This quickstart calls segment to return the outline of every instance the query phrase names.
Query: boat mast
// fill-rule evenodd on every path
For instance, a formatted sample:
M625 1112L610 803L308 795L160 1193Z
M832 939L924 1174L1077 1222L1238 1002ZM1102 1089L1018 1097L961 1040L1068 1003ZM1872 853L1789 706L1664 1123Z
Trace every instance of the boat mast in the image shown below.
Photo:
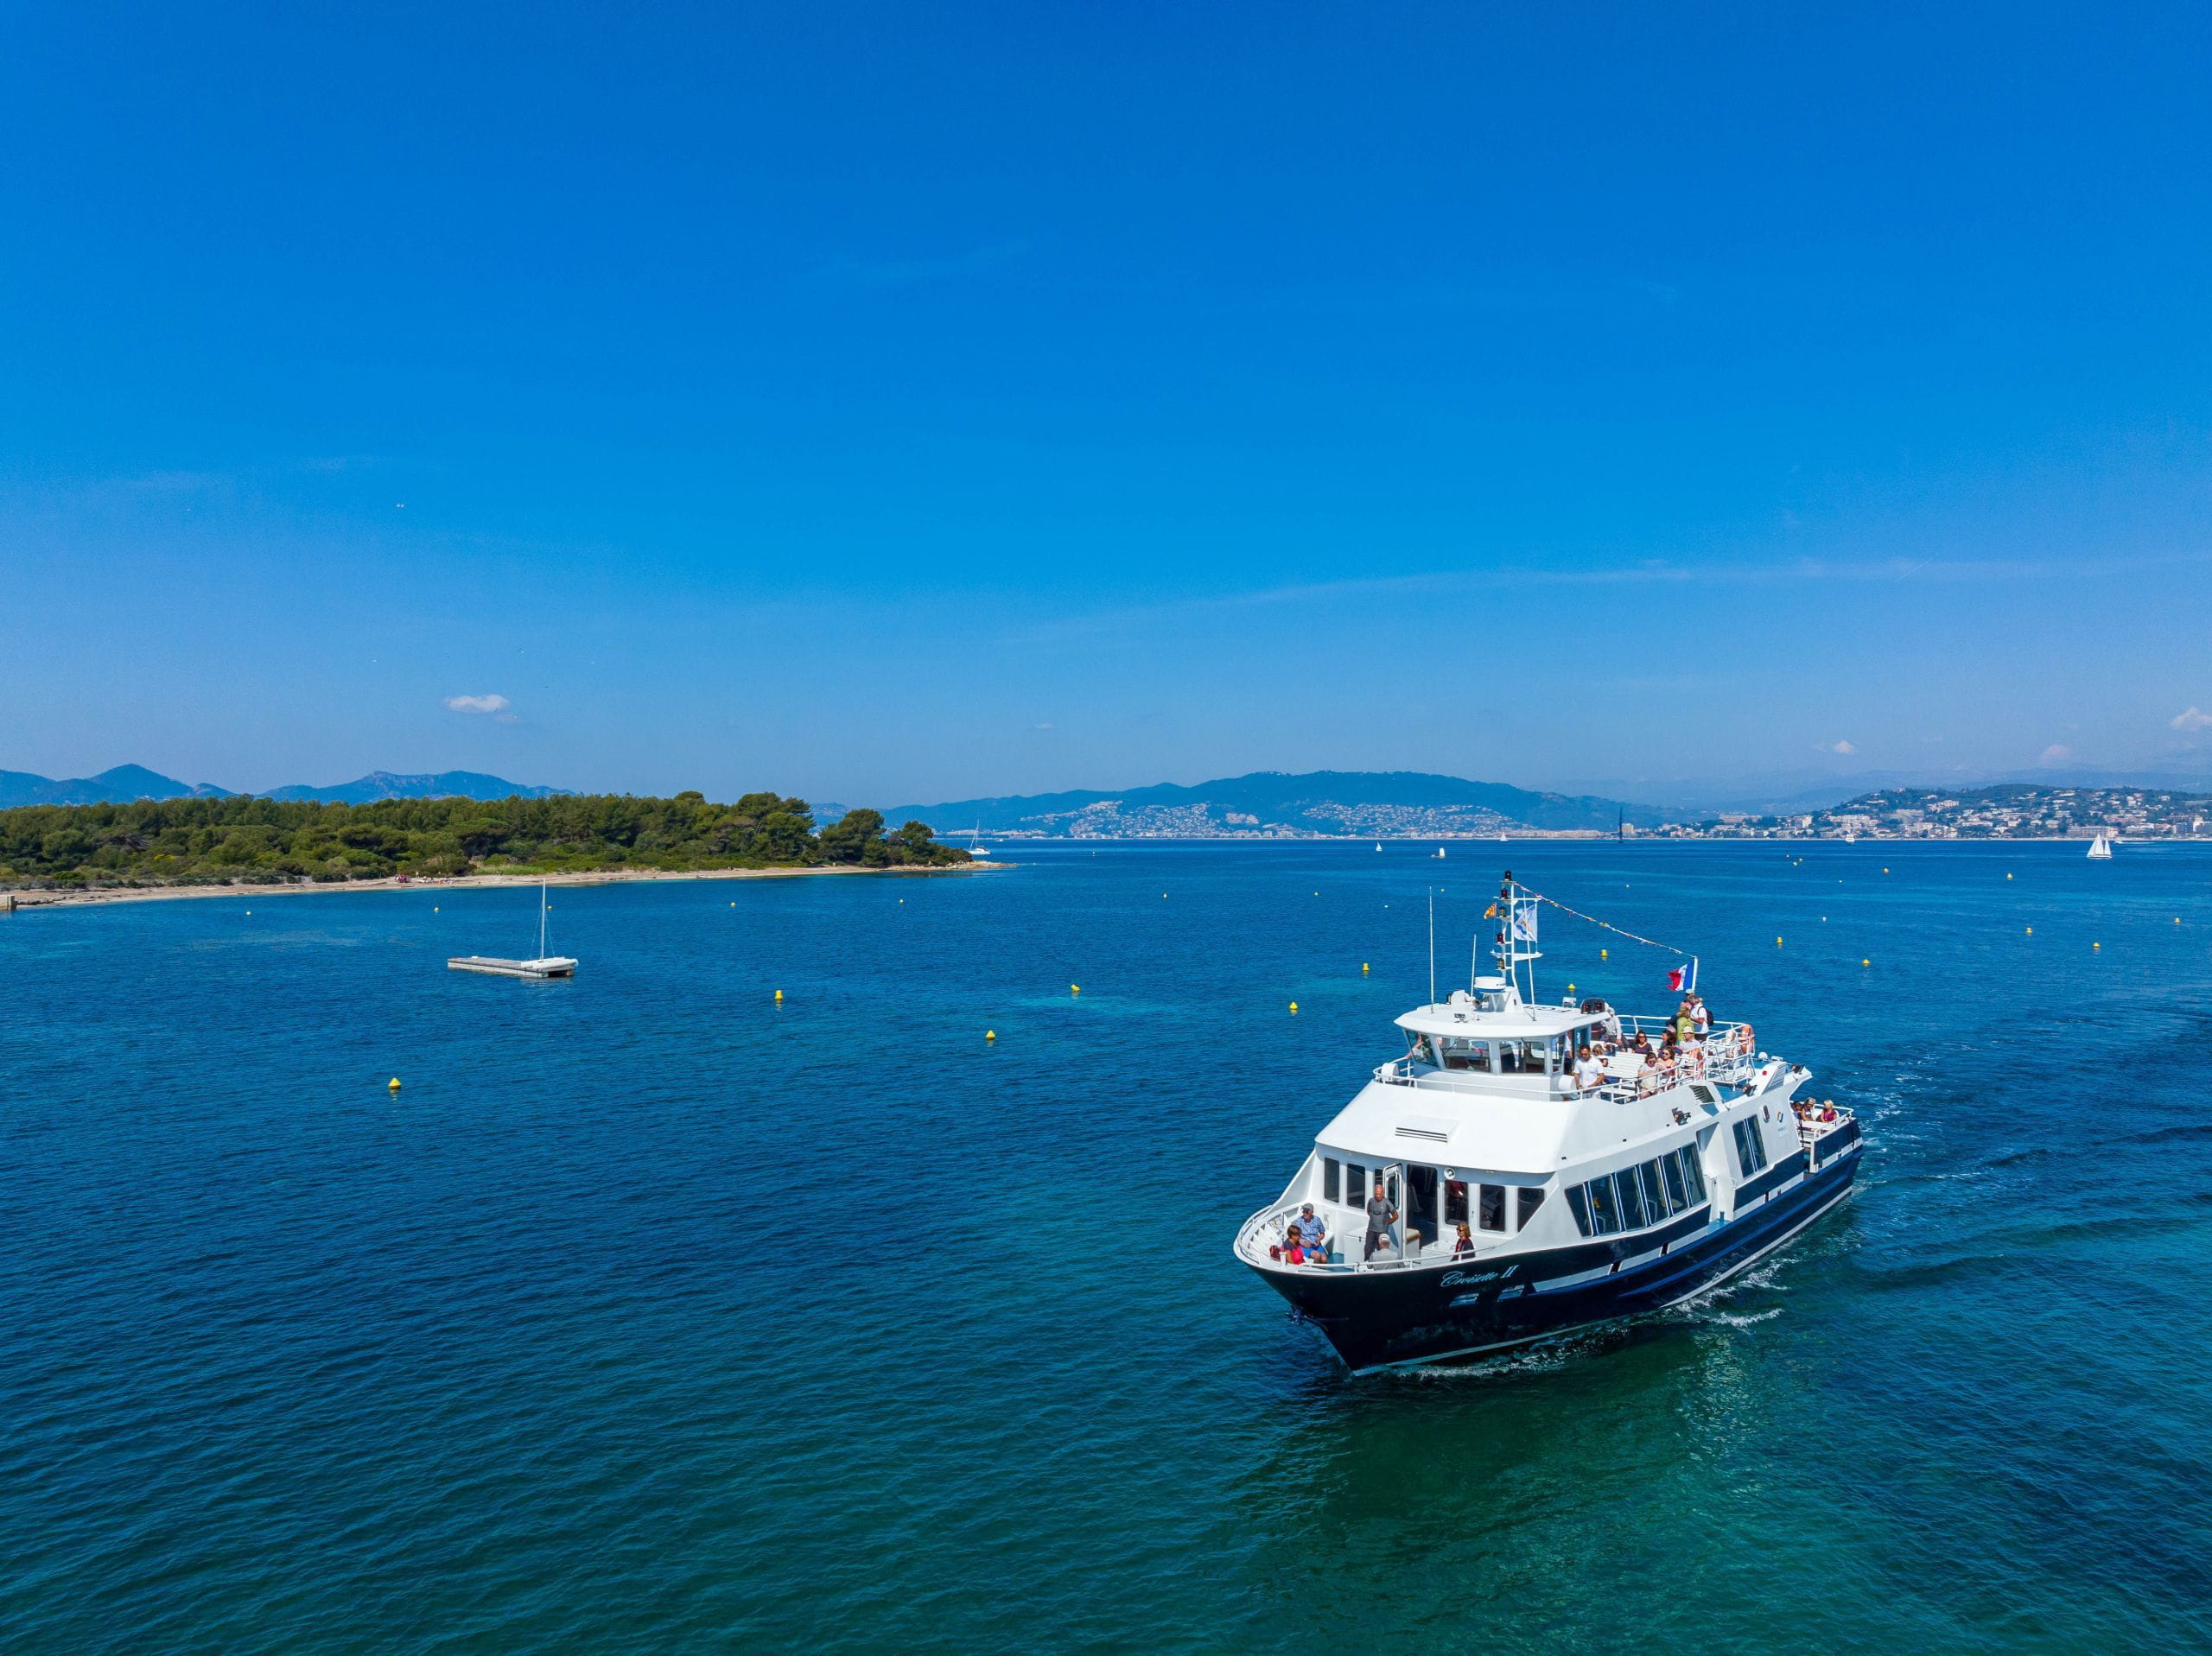
M1436 1003L1435 985L1434 889L1432 885L1428 891L1429 968L1430 1007L1433 1007Z
M1539 899L1532 893L1523 893L1508 869L1503 874L1497 908L1503 922L1496 953L1499 966L1517 995L1521 993L1520 965L1529 964L1528 987L1524 1003L1535 1004L1534 961L1541 956L1535 946L1535 910ZM1522 948L1519 922L1523 910L1529 913L1528 948Z
M545 880L541 880L540 945L537 957L543 961L546 956L547 888Z

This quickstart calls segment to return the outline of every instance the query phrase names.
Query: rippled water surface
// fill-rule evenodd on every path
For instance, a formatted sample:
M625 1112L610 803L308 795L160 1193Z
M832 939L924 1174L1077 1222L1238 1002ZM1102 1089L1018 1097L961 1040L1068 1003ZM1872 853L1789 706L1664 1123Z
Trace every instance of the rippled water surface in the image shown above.
M555 891L555 945L584 961L573 983L528 984L446 973L448 954L527 952L534 893L453 891L151 903L0 918L0 1636L16 1651L826 1648L2193 1650L2212 1644L2212 857L2190 847L1925 847L1605 846L1268 847L1034 849L988 876L683 882ZM1440 882L1440 975L1465 979L1468 934L1501 862L1567 903L1701 950L1707 996L1865 1114L1872 1144L1854 1202L1701 1307L1490 1369L1353 1380L1226 1252L1237 1221L1273 1196L1427 990L1426 887ZM1548 916L1543 983L1663 1010L1662 958Z

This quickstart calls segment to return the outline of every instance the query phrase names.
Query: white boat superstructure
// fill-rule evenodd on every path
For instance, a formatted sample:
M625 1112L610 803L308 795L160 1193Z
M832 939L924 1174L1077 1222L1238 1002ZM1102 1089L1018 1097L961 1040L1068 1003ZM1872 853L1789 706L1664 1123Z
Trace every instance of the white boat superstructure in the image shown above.
M1325 1127L1282 1195L1240 1228L1233 1251L1320 1329L1354 1369L1418 1363L1494 1350L1662 1307L1692 1295L1796 1233L1848 1193L1861 1143L1852 1112L1797 1101L1810 1071L1760 1050L1749 1023L1697 1024L1694 960L1681 973L1688 1009L1667 1017L1630 1017L1594 997L1542 1005L1534 994L1537 896L1508 877L1497 903L1498 972L1397 1018L1406 1053L1382 1064ZM1325 1234L1319 1249L1306 1247L1315 1221Z

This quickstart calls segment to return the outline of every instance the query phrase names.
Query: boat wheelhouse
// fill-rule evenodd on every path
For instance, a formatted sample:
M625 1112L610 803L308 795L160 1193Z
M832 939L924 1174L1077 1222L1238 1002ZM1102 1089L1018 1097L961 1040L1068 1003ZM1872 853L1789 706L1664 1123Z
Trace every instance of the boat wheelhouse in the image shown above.
M1320 1330L1353 1371L1479 1356L1673 1305L1718 1284L1796 1234L1848 1194L1863 1146L1853 1112L1799 1100L1810 1071L1760 1050L1750 1024L1720 1023L1667 1050L1667 1019L1624 1015L1598 999L1541 1005L1534 990L1537 906L1547 900L1508 875L1497 903L1498 973L1397 1018L1406 1054L1381 1066L1325 1128L1281 1196L1239 1228L1233 1252ZM1389 1223L1371 1238L1369 1206L1379 1184ZM1327 1233L1318 1249L1306 1247L1307 1203Z

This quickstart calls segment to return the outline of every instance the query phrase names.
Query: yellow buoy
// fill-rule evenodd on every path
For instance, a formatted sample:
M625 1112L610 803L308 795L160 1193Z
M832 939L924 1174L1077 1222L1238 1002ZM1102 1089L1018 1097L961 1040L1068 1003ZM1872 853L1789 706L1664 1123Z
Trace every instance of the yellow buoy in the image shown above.
M781 1002L784 999L784 992L779 988L774 992L774 999L778 1002Z
M1363 975L1368 975L1370 972L1370 966L1368 962L1363 962L1362 970Z
M2009 880L2014 878L2013 874L2008 872L2005 878Z
M1288 1010L1291 1013L1295 1014L1299 1009L1297 1002L1292 1001L1289 1005Z
M1609 950L1601 948L1601 960L1609 958Z
M2025 927L2025 931L2026 935L2032 936L2032 926Z
M1862 967L1867 967L1871 965L1871 961L1870 958L1862 958Z
M2101 942L2093 942L2093 949L2101 949Z
M388 1082L388 1090L395 1092L399 1091L403 1084L398 1077L395 1076Z
M1778 948L1783 945L1783 936L1777 936L1776 939L1776 944Z
M1071 983L1070 987L1071 995L1080 995L1080 985Z
M995 1042L995 1030L986 1030L986 1042Z

